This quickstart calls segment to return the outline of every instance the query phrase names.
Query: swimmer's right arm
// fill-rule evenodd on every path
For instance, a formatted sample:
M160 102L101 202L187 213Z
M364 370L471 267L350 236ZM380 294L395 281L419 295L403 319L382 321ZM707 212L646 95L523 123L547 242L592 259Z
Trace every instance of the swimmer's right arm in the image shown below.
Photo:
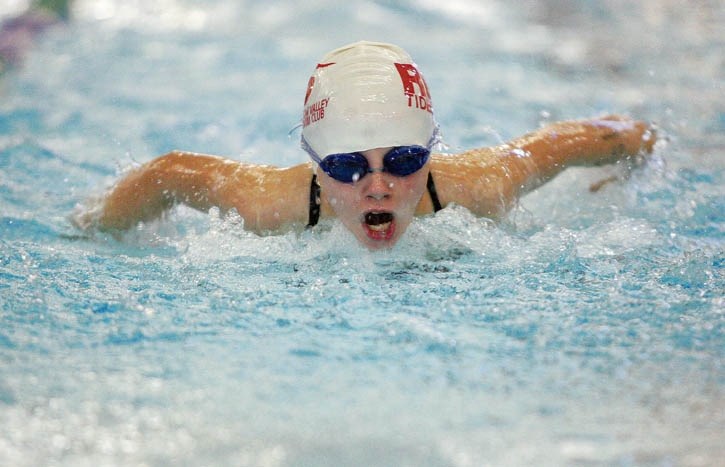
M82 212L74 217L74 223L81 228L96 228L102 231L128 230L139 223L156 219L173 206L180 203L202 211L217 207L223 214L235 208L244 221L246 229L258 232L278 230L294 224L306 222L310 178L312 174L310 164L304 164L284 169L269 166L248 164L219 157L178 151L174 151L151 161L134 170L117 182L101 200L96 208Z

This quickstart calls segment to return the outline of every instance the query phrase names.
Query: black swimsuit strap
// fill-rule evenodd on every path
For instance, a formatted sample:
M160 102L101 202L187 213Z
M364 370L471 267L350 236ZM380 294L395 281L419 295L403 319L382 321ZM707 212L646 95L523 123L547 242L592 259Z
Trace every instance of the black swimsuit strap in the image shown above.
M317 184L316 174L313 174L311 181L309 201L309 207L308 222L307 227L313 227L318 223L320 215L320 187L318 183Z
M427 187L433 206L434 212L438 212L443 208L438 197L434 181L431 172L429 172L427 182Z

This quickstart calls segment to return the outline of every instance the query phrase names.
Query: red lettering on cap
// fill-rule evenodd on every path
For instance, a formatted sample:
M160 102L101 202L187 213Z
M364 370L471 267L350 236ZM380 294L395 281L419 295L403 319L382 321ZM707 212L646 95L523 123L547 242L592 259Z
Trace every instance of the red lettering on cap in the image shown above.
M319 121L325 118L325 110L331 98L325 98L305 107L303 113L303 127L306 127L311 124Z
M396 68L400 75L405 95L408 96L408 103L409 107L414 107L433 113L432 104L427 85L422 75L413 64L395 63Z

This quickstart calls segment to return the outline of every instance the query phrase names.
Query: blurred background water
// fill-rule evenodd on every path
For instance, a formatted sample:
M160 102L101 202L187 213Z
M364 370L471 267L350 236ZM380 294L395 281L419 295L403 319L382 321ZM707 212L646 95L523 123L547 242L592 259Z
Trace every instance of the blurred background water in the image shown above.
M157 1L84 0L73 3L68 20L40 34L19 65L3 72L0 82L0 465L54 465L455 465L719 465L723 458L724 397L723 158L725 119L723 91L723 4L716 1L412 1ZM317 60L328 50L361 39L395 42L409 50L426 76L449 151L495 144L555 120L621 112L657 123L663 138L647 166L593 194L588 185L622 171L620 167L570 171L524 199L505 222L497 226L454 207L418 221L393 252L368 253L334 222L312 232L263 238L244 232L236 221L179 208L160 222L142 226L120 239L79 236L66 219L77 203L98 194L128 168L174 149L220 154L246 161L287 165L307 160L288 131L298 123L306 81ZM0 0L0 22L22 15L29 2Z

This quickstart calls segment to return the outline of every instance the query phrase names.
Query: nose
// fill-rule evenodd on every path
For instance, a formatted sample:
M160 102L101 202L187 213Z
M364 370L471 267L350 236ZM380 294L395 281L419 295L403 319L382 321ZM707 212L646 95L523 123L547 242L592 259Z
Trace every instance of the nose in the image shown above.
M373 169L362 181L367 181L364 192L365 196L370 199L381 200L390 198L392 194L392 189L390 177L388 174L378 169Z

